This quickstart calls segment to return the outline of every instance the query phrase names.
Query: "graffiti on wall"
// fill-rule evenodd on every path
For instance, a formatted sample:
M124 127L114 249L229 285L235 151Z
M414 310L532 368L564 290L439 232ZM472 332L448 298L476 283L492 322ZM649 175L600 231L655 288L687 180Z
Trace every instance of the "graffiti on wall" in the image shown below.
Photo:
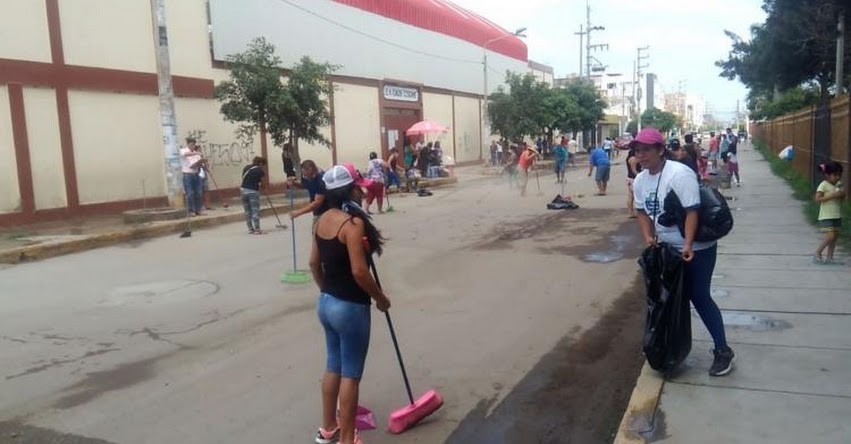
M217 143L206 140L206 130L199 130L195 129L188 132L186 137L192 137L196 139L196 143L201 149L203 155L213 167L218 166L239 166L249 164L255 155L253 143L249 141L236 140L228 143Z

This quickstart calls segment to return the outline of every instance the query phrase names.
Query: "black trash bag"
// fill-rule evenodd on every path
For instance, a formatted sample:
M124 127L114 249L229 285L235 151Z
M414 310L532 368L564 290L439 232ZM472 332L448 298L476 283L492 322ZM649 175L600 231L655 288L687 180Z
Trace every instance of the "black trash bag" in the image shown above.
M732 230L734 222L731 211L725 197L717 190L701 183L699 190L701 203L698 212L698 226L694 240L698 242L707 242L716 241L724 237ZM681 235L685 238L685 212L679 199L675 192L668 192L663 204L664 212L658 219L659 224L668 227L676 225Z
M684 270L685 264L679 251L671 245L664 243L645 249L638 261L642 269L646 288L647 312L643 345L643 351L650 366L655 370L665 372L672 370L684 360L690 352L692 343L690 302L684 293Z

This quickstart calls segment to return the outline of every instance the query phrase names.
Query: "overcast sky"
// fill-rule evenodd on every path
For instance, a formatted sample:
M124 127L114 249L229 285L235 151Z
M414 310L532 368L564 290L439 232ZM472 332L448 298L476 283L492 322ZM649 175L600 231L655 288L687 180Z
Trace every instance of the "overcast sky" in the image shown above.
M737 99L741 99L743 111L746 89L737 81L731 81L718 77L719 70L713 63L729 54L730 41L724 34L725 28L748 39L750 25L765 21L761 0L590 0L592 25L607 28L592 34L592 43L609 43L609 51L598 51L591 53L608 67L608 73L622 73L624 81L632 79L632 68L638 46L650 45L649 72L656 73L665 91L675 91L683 79L682 88L688 92L702 95L717 118L725 120L733 118ZM525 26L530 59L553 66L557 78L579 71L579 37L573 34L586 22L586 0L521 0L517 1L481 0L450 0L458 5L471 10L512 31Z

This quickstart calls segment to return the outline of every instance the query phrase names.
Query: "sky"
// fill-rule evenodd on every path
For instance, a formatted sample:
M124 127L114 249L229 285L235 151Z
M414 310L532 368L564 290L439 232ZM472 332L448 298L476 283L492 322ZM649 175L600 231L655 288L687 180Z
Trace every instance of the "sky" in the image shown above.
M595 51L591 54L606 65L608 73L623 73L622 81L631 80L637 46L650 46L647 72L656 73L663 89L672 93L680 87L689 94L702 95L710 111L722 121L734 118L737 99L741 100L741 110L745 110L746 89L738 80L730 81L718 76L720 69L713 63L727 57L732 42L723 32L729 30L747 39L751 25L764 22L766 15L761 8L762 0L589 0L592 26L604 26L605 30L592 32L592 44L609 44L608 51ZM586 24L586 0L450 0L455 4L475 12L510 31L523 27L527 28L525 40L530 59L553 67L556 78L575 73L579 70L579 36L573 34Z

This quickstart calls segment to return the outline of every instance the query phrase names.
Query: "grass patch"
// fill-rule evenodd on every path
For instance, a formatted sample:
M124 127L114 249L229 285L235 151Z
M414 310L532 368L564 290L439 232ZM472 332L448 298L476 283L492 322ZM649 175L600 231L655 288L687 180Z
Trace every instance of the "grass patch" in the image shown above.
M29 232L12 231L14 232L9 232L4 235L3 237L4 237L8 240L16 241L33 235Z
M793 196L804 203L802 207L805 216L810 223L815 226L817 222L820 204L814 201L815 191L811 186L810 182L804 175L793 169L790 163L781 159L774 153L769 150L762 141L754 141L754 147L765 159L769 164L771 171L777 176L787 181L793 189ZM843 225L840 231L840 237L838 243L846 252L851 252L851 203L846 199L841 206ZM848 190L848 184L844 185Z

